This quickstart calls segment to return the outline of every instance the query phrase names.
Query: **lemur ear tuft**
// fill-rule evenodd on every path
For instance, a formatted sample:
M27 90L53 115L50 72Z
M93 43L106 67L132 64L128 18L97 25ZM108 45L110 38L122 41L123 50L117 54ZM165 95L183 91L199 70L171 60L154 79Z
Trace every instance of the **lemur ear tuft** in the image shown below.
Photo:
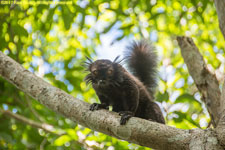
M87 60L82 63L81 66L82 66L87 69L84 71L89 71L89 68L93 62L90 58L86 56L86 58Z
M113 63L117 63L117 59L118 60L120 56L118 55L113 61Z
M118 63L119 64L124 60L126 60L124 58L120 60L119 59L120 56L119 55L114 59L113 63Z
M90 59L92 58L89 58L87 55L86 58L89 62L86 62L90 64L94 62Z

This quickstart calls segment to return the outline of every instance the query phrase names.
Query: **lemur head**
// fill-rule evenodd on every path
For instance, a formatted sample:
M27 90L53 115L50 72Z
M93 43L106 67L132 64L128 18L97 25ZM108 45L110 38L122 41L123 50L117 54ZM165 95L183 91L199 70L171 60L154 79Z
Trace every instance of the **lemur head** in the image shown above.
M117 61L119 57L116 57L116 58L113 62L107 59L100 59L93 62L90 58L86 58L88 59L88 62L86 62L86 70L90 72L89 73L85 78L86 83L91 83L96 85L100 87L113 86L115 86L119 84L122 80L121 73L118 73L123 70L121 65L118 63L122 62Z

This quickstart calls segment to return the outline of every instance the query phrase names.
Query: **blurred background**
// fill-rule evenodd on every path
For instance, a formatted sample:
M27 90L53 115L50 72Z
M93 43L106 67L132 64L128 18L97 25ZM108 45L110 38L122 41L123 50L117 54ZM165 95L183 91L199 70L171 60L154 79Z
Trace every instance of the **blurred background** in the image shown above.
M212 0L199 1L195 0L88 0L49 1L53 3L46 4L29 3L36 1L18 0L22 4L7 4L7 0L0 2L0 50L18 62L24 67L53 85L88 103L99 102L95 93L91 86L87 86L83 80L85 73L81 65L86 59L85 56L91 57L94 60L101 58L106 58L112 60L118 55L123 56L123 51L132 40L139 40L145 38L152 41L159 56L159 85L156 95L156 99L160 106L166 119L168 125L183 129L200 128L207 128L210 124L210 118L205 105L200 101L201 96L198 91L185 65L176 40L176 36L183 35L192 37L208 65L209 69L215 72L221 84L225 69L225 59L224 40L220 32L218 22L216 10ZM4 113L0 113L0 150L42 149L50 150L54 149L59 150L69 149L82 150L86 149L91 150L99 149L116 150L134 149L139 150L150 149L144 147L123 141L83 127L53 112L25 94L6 81L0 78L0 108L1 112L10 111L11 115L4 115ZM30 120L47 128L49 131L42 128L35 127L24 121L21 122L13 117L15 114Z

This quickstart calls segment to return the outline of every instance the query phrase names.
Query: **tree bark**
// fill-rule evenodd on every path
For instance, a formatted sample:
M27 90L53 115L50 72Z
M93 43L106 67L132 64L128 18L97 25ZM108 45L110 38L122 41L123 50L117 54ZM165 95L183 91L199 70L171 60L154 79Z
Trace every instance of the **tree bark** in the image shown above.
M222 95L221 95L219 111L220 111L220 119L218 125L218 127L216 129L217 135L221 145L225 146L225 115L225 79L224 81L222 91ZM223 0L214 0L215 5L218 16L219 24L219 26L225 40L225 1Z
M211 130L213 129L207 128L209 129L203 130L197 129L193 131L195 133L192 133L193 135L189 145L189 149L192 150L223 150L225 149L221 146L220 145L217 139L217 135L216 135L215 131Z
M225 38L225 1L223 0L214 0L215 6L217 11L219 23L219 26L224 38Z
M202 95L202 99L206 104L208 110L210 114L212 121L214 127L216 127L215 131L211 129L204 130L204 134L202 130L197 130L197 134L192 137L189 147L192 150L210 150L225 149L225 80L222 93L222 95L219 88L219 83L215 75L208 70L203 58L198 49L191 38L187 37L177 37L178 44L179 44L184 61L187 64L188 70L194 81L198 89ZM212 141L209 143L205 143L205 141Z
M225 79L224 81L222 91L221 101L221 105L220 109L221 113L221 117L218 125L216 129L217 135L221 145L223 145L225 148Z
M219 83L215 75L208 70L206 63L205 63L203 58L198 49L191 38L187 37L177 37L177 40L179 45L181 49L181 53L187 66L188 70L194 81L198 89L202 95L202 99L205 103L209 112L214 127L216 127L219 121L220 115L219 116L220 113L218 108L220 107L220 101L221 93L219 87Z

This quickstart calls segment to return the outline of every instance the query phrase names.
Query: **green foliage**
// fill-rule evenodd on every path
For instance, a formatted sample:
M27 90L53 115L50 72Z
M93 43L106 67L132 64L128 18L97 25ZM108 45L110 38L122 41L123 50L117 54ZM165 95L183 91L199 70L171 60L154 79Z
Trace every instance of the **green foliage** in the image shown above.
M180 128L187 129L199 127L206 128L210 120L208 113L204 105L200 100L200 96L189 74L181 56L178 46L175 39L177 35L185 35L193 37L195 42L203 55L207 63L215 70L224 72L224 41L219 29L217 15L212 0L208 1L204 1L186 0L182 1L170 0L139 0L125 0L121 1L117 0L96 0L74 1L70 4L44 5L43 4L35 5L6 5L0 4L0 50L23 65L27 69L38 75L48 82L71 94L72 95L90 103L98 101L92 88L86 85L83 80L85 73L81 65L84 60L86 55L96 59L96 48L104 42L99 38L110 33L119 31L120 35L113 37L112 44L118 44L122 39L129 40L147 38L153 41L159 55L159 72L160 76L159 87L159 91L156 95L156 100L163 106L164 114L167 120L167 124L173 126ZM56 133L62 130L66 133L59 135L46 132L0 114L0 149L60 149L86 149L90 147L94 149L135 149L139 150L148 149L143 147L102 134L83 127L53 112L29 97L1 78L0 79L0 108L12 111L35 121L50 124L57 128Z

